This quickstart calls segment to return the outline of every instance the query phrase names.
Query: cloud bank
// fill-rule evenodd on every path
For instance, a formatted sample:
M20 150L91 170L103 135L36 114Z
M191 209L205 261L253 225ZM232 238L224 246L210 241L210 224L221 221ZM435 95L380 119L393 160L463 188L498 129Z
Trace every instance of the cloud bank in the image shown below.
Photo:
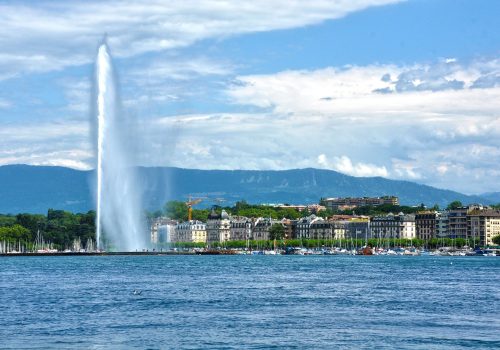
M126 1L66 1L34 2L29 5L15 2L0 5L0 45L2 49L0 56L0 79L33 72L44 72L92 62L98 44L106 32L115 57L130 57L147 53L185 47L203 39L220 38L241 34L299 27L320 23L325 20L340 18L350 13L370 7L400 2L402 0L338 0L334 1L318 0L311 1L287 0L278 0L273 2L273 11L269 11L269 2L262 0L243 2L213 0L201 1Z
M118 65L123 64L121 80L124 120L128 125L130 141L133 145L137 164L149 166L165 165L209 169L280 169L318 167L339 171L356 176L378 176L415 181L468 193L498 191L500 143L500 59L480 58L470 61L444 57L433 62L408 64L378 64L283 71L266 74L240 74L240 67L199 52L187 58L174 52L206 39L219 39L246 33L294 28L316 24L368 8L398 2L389 0L292 2L278 0L275 11L268 11L266 2L239 3L218 1L194 2L149 2L147 6L137 1L104 2L41 2L26 6L18 3L0 4L0 18L4 24L0 31L0 79L43 72L62 73L56 81L64 102L34 102L30 122L15 119L23 110L15 112L19 101L8 94L0 96L0 110L7 121L0 131L0 164L18 163L63 165L83 169L93 168L93 157L87 117L90 111L91 81L82 74L68 74L68 67L89 67L103 33L107 32Z
M495 190L500 178L497 164L500 154L500 89L498 79L500 68L500 60L486 60L463 63L444 60L432 64L405 66L386 65L354 66L306 71L287 71L266 75L239 76L223 89L229 101L236 106L249 105L259 109L251 113L231 112L158 116L147 119L132 120L129 128L131 141L136 145L137 163L150 166L163 165L210 169L276 169L320 167L356 176L379 176L417 181L470 193ZM2 129L3 145L18 144L21 150L15 155L3 153L0 163L10 163L14 158L33 164L44 157L56 159L58 164L82 168L92 168L91 146L88 141L88 129L84 122L56 124ZM30 150L22 146L29 143L44 145ZM77 142L85 152L77 151Z

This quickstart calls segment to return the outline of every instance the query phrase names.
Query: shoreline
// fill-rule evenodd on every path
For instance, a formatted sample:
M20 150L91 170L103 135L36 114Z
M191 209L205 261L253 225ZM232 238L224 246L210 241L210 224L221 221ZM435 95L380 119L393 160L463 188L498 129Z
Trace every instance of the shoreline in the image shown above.
M187 255L191 256L196 255L293 255L316 256L397 256L430 256L434 257L445 256L460 256L458 255L438 255L420 254L416 255L406 254L292 254L269 254L259 251L255 251L256 253L248 253L242 254L236 251L228 250L229 251L221 250L214 250L210 251L164 251L112 252L61 252L41 253L35 252L13 253L0 253L0 257L27 257L56 256L60 257L67 256L183 256ZM477 254L472 254L470 255L462 255L465 256L484 256Z
M144 252L139 252L65 252L43 253L39 253L35 252L31 253L1 253L0 257L8 257L31 256L94 256L134 256L132 255L141 256L150 256L173 255L195 255L195 252L185 252L167 251L163 252L159 251L151 252Z

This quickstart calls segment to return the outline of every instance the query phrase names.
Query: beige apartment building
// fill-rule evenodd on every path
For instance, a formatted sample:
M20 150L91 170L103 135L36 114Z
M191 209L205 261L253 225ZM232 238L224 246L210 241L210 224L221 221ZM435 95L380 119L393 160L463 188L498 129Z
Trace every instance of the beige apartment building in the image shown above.
M488 209L482 210L475 210L468 213L467 220L467 224L469 233L472 238L480 238L480 245L494 245L492 240L494 236L500 235L500 210Z
M186 222L180 223L176 226L176 242L186 242L205 243L207 240L207 235L206 226L203 222L195 220L187 221Z

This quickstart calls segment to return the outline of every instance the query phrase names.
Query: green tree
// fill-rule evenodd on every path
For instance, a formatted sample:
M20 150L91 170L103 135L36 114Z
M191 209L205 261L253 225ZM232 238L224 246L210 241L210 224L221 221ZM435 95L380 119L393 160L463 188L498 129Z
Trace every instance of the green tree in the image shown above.
M179 201L168 201L164 206L164 215L170 218L181 221L187 221L188 215L188 209L187 205L183 202Z
M269 230L269 239L272 240L280 240L284 238L285 232L283 225L278 223L276 223L272 225Z
M452 202L447 206L448 211L449 210L451 210L459 208L463 206L461 201L456 200Z
M22 241L26 241L30 238L29 235L29 230L18 224L8 227L0 227L0 241L6 241L13 242Z
M11 215L0 215L0 227L11 226L15 224L16 222L16 217Z
M210 212L208 209L193 209L192 214L192 215L193 220L198 220L204 222L205 222L208 220L208 216Z
M74 239L79 238L84 242L90 238L95 240L95 211L90 211L86 213L81 213L75 214L66 211L49 209L46 216L37 214L19 214L15 216L0 216L0 240L7 240L11 242L21 241L32 244L35 241L38 230L42 234L46 242L51 242L56 248L63 249L71 246Z
M41 228L45 224L46 220L45 216L41 215L31 214L20 214L16 215L16 222L20 225L30 230L32 234L36 234L37 230Z
M494 244L499 245L500 245L500 235L496 235L498 236L494 236L492 240Z

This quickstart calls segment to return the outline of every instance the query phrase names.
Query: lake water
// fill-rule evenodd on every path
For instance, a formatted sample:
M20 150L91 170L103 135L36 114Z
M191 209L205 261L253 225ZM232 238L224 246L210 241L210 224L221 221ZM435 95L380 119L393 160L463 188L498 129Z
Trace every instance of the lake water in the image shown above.
M402 348L421 349L500 348L500 259L495 257L312 256L92 256L88 257L0 257L0 348L50 348L105 349L110 348L259 349L280 348L303 349L362 348ZM134 295L133 290L142 290L141 295Z

